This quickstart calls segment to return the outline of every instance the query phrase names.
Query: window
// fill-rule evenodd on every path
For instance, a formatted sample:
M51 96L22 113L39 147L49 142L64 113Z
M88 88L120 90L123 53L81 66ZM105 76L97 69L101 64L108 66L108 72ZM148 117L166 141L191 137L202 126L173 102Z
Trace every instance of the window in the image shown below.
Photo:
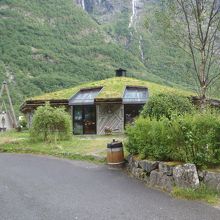
M94 88L92 89L85 89L81 90L69 100L69 105L90 105L94 104L94 100L99 93L101 89L102 88Z
M126 87L123 99L123 103L126 104L145 104L147 100L148 95L148 91L147 88L143 87Z

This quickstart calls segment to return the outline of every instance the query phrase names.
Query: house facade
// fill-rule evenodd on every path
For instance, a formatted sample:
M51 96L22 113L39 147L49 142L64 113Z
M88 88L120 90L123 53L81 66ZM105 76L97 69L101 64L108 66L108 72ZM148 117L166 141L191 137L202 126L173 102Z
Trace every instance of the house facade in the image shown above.
M73 123L73 134L98 134L100 135L110 133L123 133L125 125L132 122L134 118L138 116L143 106L147 102L148 94L148 90L144 87L126 86L123 97L119 98L110 97L105 99L101 99L97 98L99 94L103 88L97 88L83 89L81 90L69 100L69 106L71 106L72 119Z
M20 110L26 116L29 127L31 127L33 116L36 109L40 106L45 105L46 102L49 102L51 106L57 107L64 106L71 116L72 120L72 132L76 135L82 135L99 134L99 135L115 133L123 133L126 124L133 122L134 118L138 116L144 105L147 102L149 93L147 87L143 85L141 81L126 77L126 71L121 69L116 71L116 77L91 83L74 88L45 95L27 100L23 103Z

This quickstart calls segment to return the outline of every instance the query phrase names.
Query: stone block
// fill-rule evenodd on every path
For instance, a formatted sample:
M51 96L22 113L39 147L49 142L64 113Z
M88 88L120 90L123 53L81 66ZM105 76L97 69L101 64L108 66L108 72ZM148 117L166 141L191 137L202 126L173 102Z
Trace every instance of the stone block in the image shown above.
M174 180L172 176L168 176L165 174L156 170L155 170L150 173L150 178L149 182L150 186L155 187L155 186L167 191L171 192L174 186Z
M159 162L159 171L167 175L168 176L172 176L173 174L173 170L174 166L168 165L167 163L163 162Z
M140 168L137 168L133 167L131 172L134 177L140 180L144 180L146 175L146 172L142 171L144 170Z
M158 169L159 162L157 161L142 160L140 162L139 160L139 165L143 170L149 174L151 171Z
M220 191L220 173L210 172L211 171L206 171L204 177L203 181L205 185L209 187L217 190Z
M186 164L182 165L179 165L175 167L174 166L173 172L173 176L175 183L176 186L184 188L195 188L199 187L199 179L196 167L194 164Z

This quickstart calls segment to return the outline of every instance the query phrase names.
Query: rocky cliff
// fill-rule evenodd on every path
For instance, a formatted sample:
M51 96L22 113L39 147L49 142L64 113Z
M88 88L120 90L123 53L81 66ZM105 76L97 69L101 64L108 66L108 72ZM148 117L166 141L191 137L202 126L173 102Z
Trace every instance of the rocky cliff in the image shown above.
M83 8L87 13L95 19L98 24L102 25L104 29L115 41L134 53L139 58L141 62L145 63L145 53L143 48L145 47L144 42L144 37L142 33L144 29L143 25L144 25L145 16L149 10L153 7L154 4L158 4L159 0L74 0L76 4Z

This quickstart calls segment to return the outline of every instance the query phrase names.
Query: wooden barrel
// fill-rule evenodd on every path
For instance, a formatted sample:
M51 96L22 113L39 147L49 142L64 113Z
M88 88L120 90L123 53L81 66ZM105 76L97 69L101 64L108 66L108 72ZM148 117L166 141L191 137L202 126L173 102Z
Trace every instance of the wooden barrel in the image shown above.
M107 163L110 165L119 165L124 163L124 157L123 146L122 142L120 142L113 140L113 142L107 145Z

